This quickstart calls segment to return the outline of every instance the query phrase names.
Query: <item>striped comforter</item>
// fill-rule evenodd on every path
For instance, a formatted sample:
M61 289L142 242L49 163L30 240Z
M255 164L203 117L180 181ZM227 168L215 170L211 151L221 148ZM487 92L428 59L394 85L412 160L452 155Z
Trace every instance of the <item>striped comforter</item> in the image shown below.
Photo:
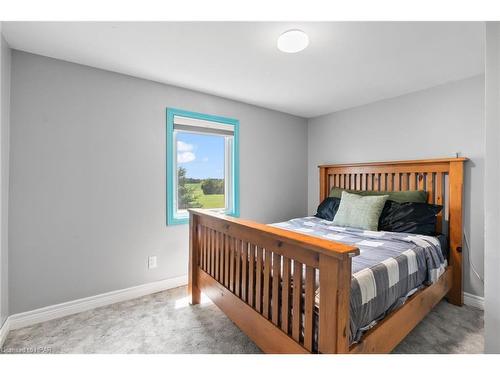
M355 246L360 249L360 255L352 258L352 276L350 310L350 337L351 343L358 341L363 333L374 325L388 313L401 305L412 294L424 285L430 284L436 281L444 271L447 264L442 252L439 240L435 237L402 233L365 231L357 229L333 226L331 222L314 217L296 218L286 222L271 224L274 226ZM319 287L316 293L316 303L318 303L320 296Z

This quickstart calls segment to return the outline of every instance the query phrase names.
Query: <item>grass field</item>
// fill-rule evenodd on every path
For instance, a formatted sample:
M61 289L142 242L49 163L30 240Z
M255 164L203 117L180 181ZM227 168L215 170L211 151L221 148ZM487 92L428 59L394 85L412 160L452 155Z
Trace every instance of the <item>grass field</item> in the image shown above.
M198 200L203 206L203 208L223 208L225 203L224 196L223 194L204 195L204 194L201 188L201 182L199 183L190 183L186 184L186 185L195 187L198 199Z

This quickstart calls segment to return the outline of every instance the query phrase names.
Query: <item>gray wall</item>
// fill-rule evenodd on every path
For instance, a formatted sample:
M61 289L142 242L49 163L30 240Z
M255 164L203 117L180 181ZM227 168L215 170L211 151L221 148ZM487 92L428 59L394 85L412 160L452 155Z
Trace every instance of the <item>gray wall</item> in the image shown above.
M483 218L484 160L484 77L483 75L418 92L327 115L309 120L308 133L308 212L313 213L318 203L319 188L317 165L324 163L352 162L428 158L453 156L455 151L471 159L465 166L465 185L464 228L470 243L473 263L480 274L483 275L484 222ZM483 296L483 284L471 273L465 257L464 266L464 290L475 295Z
M485 288L485 353L500 353L500 298L500 250L499 246L500 240L500 201L499 197L500 175L500 22L487 22L486 27L486 88L485 109L486 139L485 188L485 277L487 281Z
M1 33L1 22L0 25L0 166L1 170L0 175L0 327L8 316L8 297L9 293L8 286L8 221L9 177L9 135L10 93L11 57L10 48Z
M11 134L11 164L9 226L10 313L16 313L109 291L187 274L188 246L188 225L167 227L165 223L165 108L169 106L199 112L232 117L240 120L241 216L267 223L304 215L307 209L306 139L307 135L306 120L297 117L175 87L17 51L13 51L12 61ZM158 268L148 271L147 255L158 255Z

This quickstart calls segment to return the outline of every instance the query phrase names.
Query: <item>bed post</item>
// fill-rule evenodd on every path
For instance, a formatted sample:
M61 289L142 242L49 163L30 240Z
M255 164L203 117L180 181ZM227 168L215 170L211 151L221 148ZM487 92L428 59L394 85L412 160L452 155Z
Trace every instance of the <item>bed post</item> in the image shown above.
M462 278L462 246L463 232L462 221L463 169L464 159L459 159L455 160L450 160L449 177L449 230L450 252L450 265L453 271L453 280L451 289L447 296L448 301L453 304L461 306L463 303Z
M188 294L190 299L190 303L194 305L200 303L201 295L200 290L198 284L198 256L199 252L198 245L199 247L198 232L198 215L193 215L190 211L189 216L190 216L189 223L189 257Z
M348 353L349 349L349 319L351 275L351 259L349 255L339 258L321 254L319 260L319 278L321 295L319 313L319 324L318 351L321 353ZM320 202L324 200L329 194L329 184L328 167L324 166L319 166Z
M329 255L321 254L319 260L320 296L319 321L319 353L329 354L338 353L348 353L349 349L349 321L351 274L351 259L348 254L340 259Z

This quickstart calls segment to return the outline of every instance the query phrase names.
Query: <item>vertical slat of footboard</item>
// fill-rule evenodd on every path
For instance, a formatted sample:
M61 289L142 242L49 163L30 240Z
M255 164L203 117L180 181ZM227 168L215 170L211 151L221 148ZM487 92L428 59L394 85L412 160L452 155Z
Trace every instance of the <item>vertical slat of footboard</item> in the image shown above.
M219 234L215 231L214 230L212 234L213 254L213 277L216 278L217 269L218 253L218 238L217 234Z
M281 277L281 257L278 253L273 253L272 267L273 271L272 276L272 322L277 326L279 322L279 303L280 305L279 296L279 292Z
M313 329L314 319L313 315L314 307L314 300L315 269L312 267L306 265L305 286L304 311L304 345L307 350L311 351L313 346Z
M244 254L241 252L242 248L242 241L237 239L236 238L235 245L235 289L234 293L238 296L241 296L241 266Z
M247 279L248 257L248 244L247 242L243 242L242 253L242 279L241 284L242 282L241 291L241 297L243 301L247 301Z
M215 253L214 238L215 232L211 229L209 229L209 241L210 257L209 274L213 276L214 276L214 263Z
M215 232L215 267L214 276L216 280L219 280L220 258L220 243L221 245L220 238L220 234L219 232Z
M195 228L197 241L198 241L198 252L197 256L198 264L199 267L202 267L203 259L203 254L202 235L202 228L201 226L197 226L197 228Z
M217 232L216 238L217 246L217 250L216 256L218 260L218 262L216 266L216 271L217 275L216 279L223 285L224 268L223 264L224 260L224 243L223 234L219 232Z
M265 318L269 319L270 297L270 292L271 270L271 262L272 258L271 256L271 252L264 248L264 274L263 291L263 295L262 300L263 306L262 313Z
M204 237L205 243L205 266L204 270L207 272L209 272L210 266L210 243L209 239L210 229L206 227L205 228L205 239Z
M200 267L203 269L205 269L205 264L206 259L205 258L206 254L205 249L205 227L201 226L200 227Z
M291 265L291 261L288 257L283 257L283 265L282 288L282 295L281 311L282 315L281 320L281 328L285 333L289 334L289 326L290 304L290 297Z
M292 336L295 341L300 342L301 321L302 313L301 305L302 285L302 276L303 264L295 260L294 259L293 284L293 301L292 324Z
M213 230L212 233L212 249L214 256L213 255L212 273L213 277L217 278L216 271L217 273L217 262L219 259L217 255L218 250L217 247L217 232Z
M249 250L249 258L248 277L247 298L248 304L252 307L254 307L254 303L255 297L254 299L255 285L255 261L256 263L255 254L255 246L251 244L250 243Z
M233 293L234 291L234 287L235 283L234 282L235 262L235 239L231 237L229 237L229 263L230 261L229 268L229 288Z
M262 310L262 282L263 260L263 248L256 246L256 258L257 256L256 265L256 274L255 291L256 295L255 300L255 309L260 313Z
M230 262L229 243L229 236L225 235L224 236L224 283L225 287L229 289L229 266Z
M224 275L225 269L224 265L225 255L225 239L223 234L219 232L219 256L220 260L219 267L219 280L222 285L224 282Z
M202 226L202 240L203 252L203 256L202 269L206 270L207 269L208 261L208 243L207 239L208 235L208 228Z
M209 248L208 233L209 231L207 227L205 227L203 228L204 234L203 240L204 242L204 270L208 270L209 266Z
M211 256L210 267L210 273L213 277L215 274L215 231L211 229L209 230L210 238L210 252Z

